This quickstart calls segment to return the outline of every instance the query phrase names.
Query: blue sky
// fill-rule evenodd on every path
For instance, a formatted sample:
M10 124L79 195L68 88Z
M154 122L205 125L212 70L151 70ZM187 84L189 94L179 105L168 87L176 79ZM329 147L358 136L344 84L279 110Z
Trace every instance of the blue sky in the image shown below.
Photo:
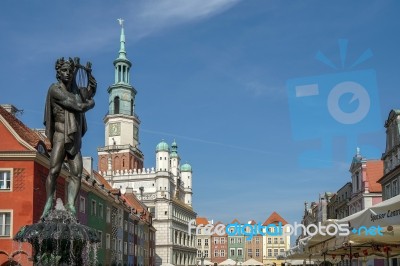
M355 152L356 145L368 147L360 152L370 158L379 158L385 147L385 135L384 122L392 108L400 108L399 71L400 52L399 19L400 3L393 1L228 1L224 0L160 1L79 1L25 1L3 0L1 9L0 26L2 36L0 44L1 66L1 103L12 103L25 112L19 118L30 127L42 128L43 107L48 87L55 79L54 62L58 57L79 56L83 62L90 60L93 64L93 72L98 82L95 108L88 113L89 130L84 139L83 154L97 159L96 148L104 145L104 129L103 118L107 111L107 89L114 81L113 61L118 55L120 29L116 18L124 18L128 57L133 64L131 75L132 85L137 89L136 112L141 120L140 139L146 167L154 166L154 149L162 138L170 143L176 138L182 160L193 165L194 207L198 215L227 222L237 218L241 221L253 219L261 223L275 210L290 222L300 221L305 201L317 201L319 193L337 190L350 180L349 168L351 161L348 151ZM363 85L369 93L371 112L354 127L347 127L332 120L319 121L319 114L327 114L327 97L334 84L353 78L362 81L367 69L375 71ZM326 91L304 105L295 103L289 84L316 82ZM351 102L351 95L343 95L337 104L347 113L355 112L360 105L360 99ZM304 152L321 144L321 138L328 147L320 157ZM338 40L347 39L347 53L342 62ZM350 67L369 48L373 56L356 66ZM318 50L338 68L333 68L315 58ZM360 143L350 142L350 136Z

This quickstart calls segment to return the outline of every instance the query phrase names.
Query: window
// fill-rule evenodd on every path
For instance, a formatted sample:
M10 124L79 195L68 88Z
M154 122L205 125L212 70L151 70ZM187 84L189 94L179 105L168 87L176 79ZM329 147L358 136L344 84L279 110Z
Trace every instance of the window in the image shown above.
M219 253L218 250L214 250L214 257L218 257Z
M282 238L280 238L280 244L284 244L284 239Z
M242 243L242 238L237 238L237 243Z
M204 243L205 241L204 245L207 247L208 247L208 243L209 245L208 240L209 239L204 239Z
M284 255L285 252L284 249L280 249L279 253L280 251L280 255Z
M99 203L99 217L102 218L104 217L103 212L103 204Z
M102 248L102 237L103 233L102 235L103 232L99 230L98 232L98 236L100 241L98 244L98 248Z
M399 194L399 190L398 181L397 179L395 180L393 180L392 183L392 195L393 197L398 195Z
M256 255L255 253L256 257L258 257L260 256L260 250L258 249L256 249Z
M235 256L235 250L236 249L232 248L230 250L230 255L231 257Z
M81 196L80 198L79 205L79 211L83 213L85 213L85 211L86 207L85 209L86 203L85 198Z
M118 252L121 253L122 253L122 240L120 239L118 239Z
M127 231L128 231L128 223L125 219L124 224L124 230Z
M124 253L126 256L128 252L128 248L126 240L124 243Z
M230 238L230 242L231 244L235 243L235 242L234 238Z
M109 223L111 222L111 210L108 206L106 209L106 222Z
M223 244L225 244L225 237L221 237L220 239L220 243Z
M207 257L209 257L208 250L205 250L204 252L204 256Z
M120 99L117 95L114 99L114 114L119 114L120 110Z
M268 257L272 257L272 249L268 249Z
M110 249L110 234L106 234L106 249Z
M116 251L117 249L117 243L115 238L113 238L111 244L111 246L112 250Z
M278 255L278 249L274 249L274 257L277 257Z
M0 212L0 237L10 237L11 235L11 212Z
M271 245L271 238L269 238L267 240L269 245L270 243Z
M201 257L202 253L201 255L201 250L197 250L197 257Z
M221 249L223 250L220 250L221 257L225 257L225 250Z
M214 240L214 244L218 244L219 242L219 238L215 237Z
M97 213L96 202L97 201L93 200L91 202L91 215L94 215L94 217Z
M391 198L391 191L390 184L388 184L385 186L385 190L386 198L387 199Z
M238 248L237 251L238 256L241 256L239 257L243 256L243 253L242 248Z
M197 245L200 246L201 246L202 240L201 239L197 239L198 241Z
M255 243L258 244L260 243L260 238L258 237L255 238Z
M278 239L276 238L274 238L274 244L277 244L278 243Z
M6 171L2 170L1 172L0 170L0 190L11 190L11 171Z
M252 257L252 250L250 247L248 250L248 255L247 253L248 257Z

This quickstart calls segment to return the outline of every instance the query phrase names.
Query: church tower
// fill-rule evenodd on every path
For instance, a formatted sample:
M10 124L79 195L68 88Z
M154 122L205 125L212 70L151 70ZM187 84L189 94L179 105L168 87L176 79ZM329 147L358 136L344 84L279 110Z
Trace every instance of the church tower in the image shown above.
M104 147L98 149L98 153L99 171L122 171L130 169L143 169L143 154L139 148L139 131L140 121L135 112L135 97L137 92L130 82L130 70L132 65L127 57L125 47L125 37L123 19L118 19L121 26L120 44L119 55L114 61L115 81L107 90L109 95L108 104L109 102L108 112L104 119L105 127L105 143Z

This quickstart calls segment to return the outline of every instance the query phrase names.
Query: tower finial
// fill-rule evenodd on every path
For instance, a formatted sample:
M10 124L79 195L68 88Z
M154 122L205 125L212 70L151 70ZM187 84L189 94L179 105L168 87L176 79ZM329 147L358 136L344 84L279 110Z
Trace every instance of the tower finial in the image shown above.
M124 26L124 20L121 18L117 19L121 27L120 43L119 58L120 59L128 59L126 58L125 43Z
M123 29L123 25L124 19L120 18L116 20L120 21L119 22L119 23Z

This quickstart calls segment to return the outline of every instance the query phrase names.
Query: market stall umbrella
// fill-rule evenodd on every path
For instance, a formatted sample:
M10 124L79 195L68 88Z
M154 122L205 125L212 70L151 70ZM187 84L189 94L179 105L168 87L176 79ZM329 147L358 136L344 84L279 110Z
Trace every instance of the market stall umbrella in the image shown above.
M250 260L245 261L242 265L256 266L260 265L263 266L263 263L260 262L252 258L248 259Z
M235 261L231 259L228 259L224 261L219 264L221 266L234 266L236 265L236 261Z

